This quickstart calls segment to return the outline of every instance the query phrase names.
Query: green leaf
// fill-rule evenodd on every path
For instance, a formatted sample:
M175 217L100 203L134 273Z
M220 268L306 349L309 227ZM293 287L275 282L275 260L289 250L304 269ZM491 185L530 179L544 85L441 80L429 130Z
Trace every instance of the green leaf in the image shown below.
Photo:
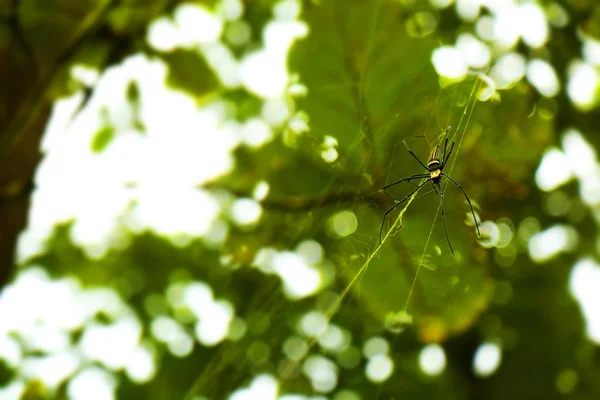
M582 26L584 32L588 35L596 40L600 40L600 7L596 6L591 8L590 6L591 10L586 10L590 13L588 17L584 22Z
M203 56L194 51L182 50L176 50L170 53L161 54L161 58L169 65L169 74L167 78L167 84L185 91L196 97L200 98L209 95L217 86L217 80Z
M369 176L375 181L366 191L371 199L389 208L393 203L377 190L384 186L386 178L392 181L424 171L407 153L402 140L417 144L419 139L410 137L425 134L433 141L449 121L456 125L472 98L473 81L441 91L437 82L437 77L428 61L430 53L439 43L432 37L414 38L408 35L399 20L402 10L397 3L333 1L307 7L305 17L311 28L309 36L295 46L291 55L290 68L308 88L308 96L298 99L298 107L308 114L310 131L307 135L315 141L322 141L327 134L337 139L339 156L336 165L355 180L330 189L336 191L356 189L357 185L370 186L360 177ZM389 313L407 311L414 316L414 323L425 341L439 341L468 327L484 309L489 300L491 284L485 277L485 265L477 266L473 258L476 248L475 233L464 226L465 207L458 208L463 202L462 194L457 191L446 196L447 221L458 257L453 258L448 250L440 218L433 224L439 201L432 193L428 199L412 202L403 219L404 226L397 235L386 242L376 257L370 258L377 250L378 232L384 210L375 210L366 203L351 206L359 220L359 228L353 236L367 238L363 254L355 261L348 259L341 262L342 275L349 286L361 269L366 271L356 289L360 293L363 304L382 322ZM336 251L339 255L356 253L354 238L342 239ZM426 140L421 139L421 144L416 151L426 163ZM441 254L432 255L434 245L443 248ZM412 283L417 269L420 273L411 293ZM390 214L390 228L397 214ZM410 293L409 310L404 310Z
M457 142L450 162L445 172L461 183L484 218L497 206L485 202L487 190L499 183L487 170L506 169L514 181L529 181L514 165L535 165L549 137L551 124L538 116L526 117L532 95L530 91L506 94L500 103L481 103L475 100L479 83L475 78L442 89L429 60L433 50L441 45L439 39L448 33L409 29L403 22L414 18L440 20L436 11L420 5L404 6L397 2L331 1L306 7L304 16L310 27L309 35L295 46L290 56L290 68L307 88L309 94L296 100L298 108L308 114L310 129L298 148L316 163L315 149L306 143L322 143L327 135L337 139L339 157L320 180L329 183L330 193L363 192L361 199L346 205L358 216L359 226L357 232L333 246L335 253L341 255L339 266L348 292L359 294L363 306L382 322L390 312L407 312L414 317L415 326L422 340L436 342L469 329L488 306L493 294L494 281L489 277L491 261L477 244L477 232L464 224L470 211L463 195L456 187L443 185L447 233L457 256L450 254L440 213L440 200L427 184L415 200L399 208L388 217L385 233L406 206L402 219L403 228L378 248L378 234L383 215L395 202L380 190L386 184L424 171L408 152L403 142L407 143L424 164L440 133L451 124L450 138ZM532 136L504 134L495 120L498 113L508 116L516 132L536 132L527 152L514 152L514 146L525 146ZM400 200L415 187L403 183L396 188ZM345 182L333 180L335 175L345 177Z
M97 131L93 138L92 137L91 148L92 152L99 153L105 150L111 143L115 136L115 128L109 125L105 125Z

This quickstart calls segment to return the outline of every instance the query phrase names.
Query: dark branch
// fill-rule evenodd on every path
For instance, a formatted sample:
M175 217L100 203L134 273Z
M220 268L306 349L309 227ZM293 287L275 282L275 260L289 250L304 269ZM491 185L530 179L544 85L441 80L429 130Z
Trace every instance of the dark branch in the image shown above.
M46 93L59 72L69 63L72 58L90 38L94 36L105 21L108 14L118 3L118 0L112 0L105 5L102 9L95 13L94 17L82 24L84 25L73 40L58 58L50 70L42 77L40 82L29 97L30 105L18 112L9 124L3 135L0 144L0 159L4 158L13 148L18 141L21 133L25 131L27 126L36 118L41 110L47 102Z
M368 196L364 194L356 192L341 192L337 193L330 193L319 196L291 196L280 199L273 199L267 198L260 203L266 209L276 211L280 211L301 212L332 205L352 204L358 201L363 201Z

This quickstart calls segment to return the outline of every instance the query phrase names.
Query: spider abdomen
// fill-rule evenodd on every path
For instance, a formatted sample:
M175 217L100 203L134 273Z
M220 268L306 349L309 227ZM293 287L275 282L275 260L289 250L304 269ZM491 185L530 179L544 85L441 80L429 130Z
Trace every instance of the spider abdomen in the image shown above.
M433 161L429 161L428 166L429 172L434 171L438 169L440 169L441 164L440 163L438 160L431 160Z

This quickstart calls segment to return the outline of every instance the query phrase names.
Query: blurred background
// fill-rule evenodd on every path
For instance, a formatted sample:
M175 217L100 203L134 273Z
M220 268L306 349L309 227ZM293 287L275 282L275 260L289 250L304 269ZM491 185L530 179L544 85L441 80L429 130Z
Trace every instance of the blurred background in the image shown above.
M599 92L600 44L600 7L592 0L551 1L547 0L211 0L193 1L85 0L6 0L0 4L0 399L125 399L340 400L437 398L450 399L600 399L600 236ZM383 186L425 171L409 154L407 147L426 165L433 148L448 139L456 145L444 170L468 192L481 232L479 237L465 195L447 179L442 182L447 242L439 194L429 184L385 218L381 245L378 236L385 212L421 182L401 183L385 194Z

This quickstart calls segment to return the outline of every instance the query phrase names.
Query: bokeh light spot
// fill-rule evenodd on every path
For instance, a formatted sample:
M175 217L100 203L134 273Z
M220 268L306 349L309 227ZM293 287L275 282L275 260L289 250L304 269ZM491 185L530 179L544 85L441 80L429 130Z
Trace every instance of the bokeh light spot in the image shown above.
M483 378L491 375L499 368L501 361L501 347L494 343L483 343L478 348L475 353L473 361L473 370L476 375Z
M422 371L428 375L432 376L436 376L442 373L446 366L446 357L445 353L443 349L440 345L436 344L426 345L420 352L419 355L419 364Z

